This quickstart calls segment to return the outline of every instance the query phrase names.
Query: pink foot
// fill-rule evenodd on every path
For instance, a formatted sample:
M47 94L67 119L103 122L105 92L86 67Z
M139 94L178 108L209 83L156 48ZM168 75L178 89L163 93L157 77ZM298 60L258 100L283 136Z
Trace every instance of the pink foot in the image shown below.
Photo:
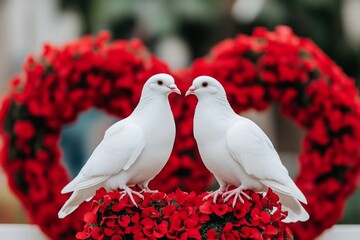
M237 200L238 198L242 204L243 203L245 202L241 196L242 195L248 199L249 200L251 200L251 197L243 191L245 189L241 186L238 187L238 188L225 192L222 196L224 199L225 197L224 202L227 202L233 195L234 197L232 206L235 207Z
M203 200L207 200L211 197L213 197L213 203L216 203L217 199L220 194L222 194L225 189L224 185L223 187L222 185L219 189L210 193L203 198Z
M127 194L128 195L132 203L137 207L138 207L136 202L135 201L133 197L133 194L141 198L142 199L144 199L144 196L140 193L136 191L135 191L130 188L126 186L125 186L123 191L119 192L121 193L120 200L124 198Z
M152 194L160 192L157 190L152 190L148 188L150 187L146 186L142 186L144 187L140 187L143 189L139 192L142 193L148 193Z

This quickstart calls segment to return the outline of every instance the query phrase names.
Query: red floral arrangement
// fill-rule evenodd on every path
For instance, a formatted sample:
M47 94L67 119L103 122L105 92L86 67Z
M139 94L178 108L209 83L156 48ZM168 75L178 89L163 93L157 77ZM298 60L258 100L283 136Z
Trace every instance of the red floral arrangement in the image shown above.
M306 130L299 159L300 169L296 182L307 198L309 204L305 206L310 215L309 222L290 224L296 239L313 239L340 219L346 200L356 188L360 174L360 103L353 79L348 77L310 40L297 37L286 27L278 27L273 33L258 27L251 36L241 35L224 41L214 46L206 57L196 60L190 68L174 73L178 87L185 92L192 80L199 75L209 75L219 80L226 90L232 107L238 112L249 109L264 110L274 102L278 102L282 113ZM69 195L60 195L60 190L70 181L67 171L61 163L61 151L58 144L62 127L74 121L80 113L92 107L96 107L116 116L127 117L138 101L143 83L152 75L161 72L170 73L169 68L148 51L139 40L109 42L109 33L102 33L95 37L88 36L59 48L47 44L39 57L29 57L23 67L23 71L11 81L8 93L3 99L0 114L2 144L1 151L1 161L8 178L9 185L24 205L32 222L36 224L52 239L70 239L83 228L80 221L91 206L86 202L73 214L62 220L57 219L57 213ZM151 183L164 193L172 192L178 187L187 191L204 192L210 184L212 175L205 169L199 157L192 132L192 126L195 98L186 99L170 95L177 126L177 133L173 153L165 168Z
M138 209L130 202L128 196L119 201L120 195L119 191L106 192L103 188L97 191L92 204L91 211L86 213L84 217L85 225L84 230L76 234L77 239L109 239L113 240L128 239L140 240L151 239L208 239L212 240L219 239L275 239L280 240L293 239L291 231L281 220L285 218L286 214L282 212L278 196L269 189L265 196L248 190L248 194L252 197L251 201L245 199L244 203L238 202L233 209L232 200L225 203L221 202L214 204L212 199L203 201L204 194L198 195L194 192L188 193L178 190L168 195L162 193L150 194L146 193L143 200L137 197Z

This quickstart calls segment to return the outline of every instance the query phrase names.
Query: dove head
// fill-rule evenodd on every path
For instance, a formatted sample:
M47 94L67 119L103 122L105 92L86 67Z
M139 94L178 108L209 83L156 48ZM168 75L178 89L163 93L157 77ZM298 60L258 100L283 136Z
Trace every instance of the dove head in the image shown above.
M217 98L225 98L226 100L226 93L222 85L215 79L211 77L207 76L199 76L193 80L192 86L190 87L186 93L186 97L187 96L191 94L196 95L199 100L203 98L207 98L209 97L214 99Z
M151 93L151 94L164 95L166 96L173 92L174 92L181 95L180 91L177 87L175 83L174 79L171 75L163 73L159 74L154 75L148 79L143 88L142 96L143 95L145 95Z

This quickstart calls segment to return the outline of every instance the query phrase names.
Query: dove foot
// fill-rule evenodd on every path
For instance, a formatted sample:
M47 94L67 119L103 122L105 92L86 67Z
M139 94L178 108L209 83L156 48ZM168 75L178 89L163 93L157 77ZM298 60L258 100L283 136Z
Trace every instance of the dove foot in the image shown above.
M224 202L227 202L233 195L234 197L232 206L235 207L237 200L238 198L242 204L244 201L241 195L242 195L248 199L249 200L251 200L251 197L243 191L245 189L241 186L238 187L238 188L225 192L222 196L224 199L225 197Z
M147 186L142 186L144 187L140 187L143 189L139 192L142 193L148 193L152 194L160 192L157 190L152 190Z
M136 191L135 191L130 188L126 186L122 189L125 189L119 193L121 193L120 200L124 198L127 194L128 195L132 203L137 207L138 207L138 206L136 202L133 197L133 194L141 198L142 199L144 199L144 196L140 193Z
M216 203L218 196L222 194L225 189L225 186L221 186L219 189L210 193L203 198L203 200L207 200L211 197L213 197L213 203Z

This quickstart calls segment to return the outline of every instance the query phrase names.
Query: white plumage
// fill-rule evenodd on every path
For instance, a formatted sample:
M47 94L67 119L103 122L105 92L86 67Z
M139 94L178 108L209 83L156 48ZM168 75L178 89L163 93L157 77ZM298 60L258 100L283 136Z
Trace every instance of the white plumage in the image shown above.
M221 84L213 78L206 76L201 76L194 80L186 95L195 94L199 100L195 111L194 122L194 135L196 139L200 154L205 165L214 175L220 185L219 189L209 194L204 198L214 197L214 203L220 193L226 202L234 195L233 206L238 199L243 202L242 196L251 199L243 190L250 189L259 192L265 192L269 187L278 195L283 206L283 210L288 211L288 215L284 222L305 221L310 217L299 201L307 203L306 198L289 176L287 169L283 165L271 142L264 132L252 121L236 114L231 107L226 97L225 91ZM227 188L231 185L238 187L233 190L227 191Z
M129 186L137 185L145 192L156 192L148 188L148 184L160 171L166 163L172 150L175 137L175 124L168 100L168 95L172 92L181 93L175 84L173 77L167 74L157 74L148 79L143 88L141 97L138 105L130 116L114 124L106 131L103 139L94 151L84 166L76 177L67 185L63 188L62 193L74 192L58 213L59 218L63 218L75 210L83 201L92 199L97 189L104 187L108 190L123 189L122 196L129 195L132 202L136 205L132 195L133 194L143 198L142 194L129 188Z

